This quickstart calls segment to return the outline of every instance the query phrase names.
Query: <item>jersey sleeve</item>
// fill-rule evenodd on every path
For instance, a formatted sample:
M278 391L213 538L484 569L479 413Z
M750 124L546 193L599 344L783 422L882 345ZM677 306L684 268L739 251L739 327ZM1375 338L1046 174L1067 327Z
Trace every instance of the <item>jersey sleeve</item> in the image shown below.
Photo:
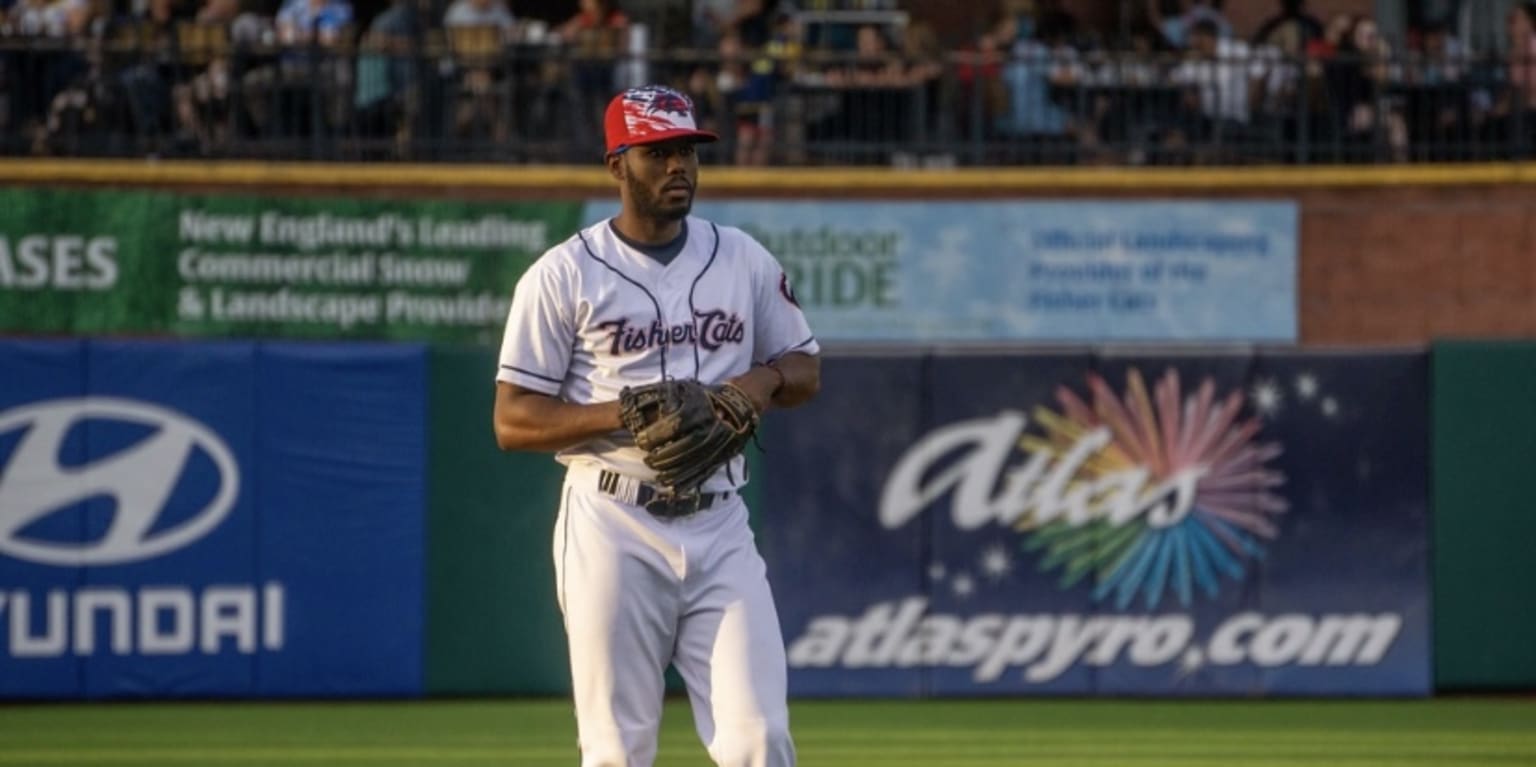
M520 278L515 289L505 328L496 380L553 396L561 391L570 361L576 333L572 297L575 289L570 274L553 259L545 257L539 260Z
M748 252L752 254L755 298L755 320L753 362L771 362L790 352L798 352L814 355L819 353L820 347L796 298L786 272L774 256L748 235L741 233L746 240Z

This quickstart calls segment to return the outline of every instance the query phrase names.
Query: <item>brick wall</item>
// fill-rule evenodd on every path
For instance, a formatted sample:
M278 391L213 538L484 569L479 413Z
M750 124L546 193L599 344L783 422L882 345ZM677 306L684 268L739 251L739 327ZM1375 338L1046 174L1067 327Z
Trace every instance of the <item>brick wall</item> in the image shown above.
M1536 189L1525 187L1481 187L1472 188L1336 191L1306 191L1296 196L1301 205L1299 304L1302 341L1311 344L1421 342L1436 338L1471 337L1485 338L1536 337Z

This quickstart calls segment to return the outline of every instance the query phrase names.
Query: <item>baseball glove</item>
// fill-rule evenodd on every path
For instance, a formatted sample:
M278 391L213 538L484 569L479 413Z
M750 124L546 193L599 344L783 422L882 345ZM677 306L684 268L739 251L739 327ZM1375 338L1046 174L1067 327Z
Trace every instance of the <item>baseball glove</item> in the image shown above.
M738 455L752 437L758 425L758 413L746 393L732 384L709 388L697 381L674 379L622 390L620 397L621 418L625 427L634 437L637 446L644 451L646 464L657 472L656 481L679 496L694 493L718 468Z

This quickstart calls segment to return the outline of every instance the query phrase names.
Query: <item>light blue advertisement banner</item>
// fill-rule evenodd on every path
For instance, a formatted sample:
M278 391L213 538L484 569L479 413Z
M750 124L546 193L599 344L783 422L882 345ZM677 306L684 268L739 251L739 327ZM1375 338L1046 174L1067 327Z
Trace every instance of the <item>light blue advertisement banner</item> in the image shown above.
M819 338L824 341L1225 342L1294 342L1297 338L1297 205L1288 201L1234 202L1187 201L919 202L863 202L701 201L694 206L695 215L746 229L781 260ZM594 222L617 212L616 199L589 203L587 219Z

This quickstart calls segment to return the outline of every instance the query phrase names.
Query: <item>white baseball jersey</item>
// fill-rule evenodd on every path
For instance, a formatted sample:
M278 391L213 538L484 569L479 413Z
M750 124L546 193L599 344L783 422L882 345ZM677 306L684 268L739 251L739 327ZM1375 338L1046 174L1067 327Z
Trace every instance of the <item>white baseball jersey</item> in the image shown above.
M669 378L690 378L715 385L790 352L819 353L819 347L776 259L742 230L688 217L686 245L669 264L663 264L623 242L606 221L590 226L547 252L518 280L500 353L497 379L581 405L616 400L623 388ZM655 478L627 433L616 432L557 453L560 463L593 462L624 475L646 480ZM744 483L743 458L739 456L702 486L705 492L727 491Z

